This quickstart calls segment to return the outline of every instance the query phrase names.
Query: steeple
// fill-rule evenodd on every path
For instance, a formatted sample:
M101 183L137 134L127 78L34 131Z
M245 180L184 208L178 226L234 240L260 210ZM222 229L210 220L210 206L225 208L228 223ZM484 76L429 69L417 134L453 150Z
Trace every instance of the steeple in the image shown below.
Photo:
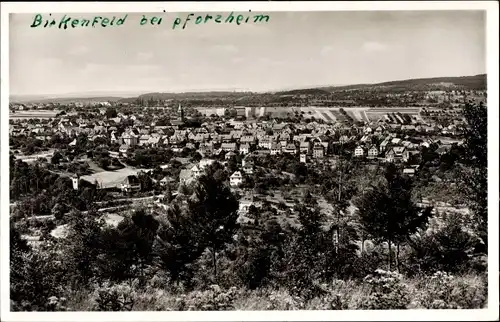
M179 121L183 122L184 120L184 114L183 109L180 103L179 102L178 113L179 117Z

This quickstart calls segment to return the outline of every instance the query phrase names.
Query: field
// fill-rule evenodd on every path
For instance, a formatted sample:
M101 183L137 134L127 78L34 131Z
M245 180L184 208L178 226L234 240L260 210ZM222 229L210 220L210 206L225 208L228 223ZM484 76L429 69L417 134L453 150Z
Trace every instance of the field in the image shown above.
M407 114L414 118L420 119L420 108L381 108L359 107L355 108L344 108L345 112L355 121L368 122L375 122L382 119L391 119L390 114L395 113ZM328 123L339 122L343 122L347 121L346 117L340 112L340 108L316 107L304 107L299 110L304 113L304 118L310 118L321 119ZM403 120L397 119L393 121L402 123Z
M35 119L33 118L44 119L53 118L60 112L57 110L29 110L27 111L16 111L16 113L9 113L9 119Z

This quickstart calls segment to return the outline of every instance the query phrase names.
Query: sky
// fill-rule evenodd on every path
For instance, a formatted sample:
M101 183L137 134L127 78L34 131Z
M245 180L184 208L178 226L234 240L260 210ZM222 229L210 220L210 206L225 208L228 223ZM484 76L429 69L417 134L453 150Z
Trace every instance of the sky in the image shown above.
M54 28L30 28L34 14L11 14L10 19L9 65L11 95L61 95L70 93L169 92L220 90L267 91L325 85L341 85L379 82L415 78L454 76L468 76L486 73L486 43L485 11L404 11L392 12L374 11L338 12L269 12L269 23L219 24L212 22L196 25L193 20L188 22L185 29L172 29L172 22L177 17L184 19L188 13L163 13L161 26L139 26L142 13L129 14L124 25L104 28L78 28L65 30ZM77 18L87 18L98 14L71 14ZM53 18L59 19L63 14L51 14ZM109 18L115 14L105 13Z

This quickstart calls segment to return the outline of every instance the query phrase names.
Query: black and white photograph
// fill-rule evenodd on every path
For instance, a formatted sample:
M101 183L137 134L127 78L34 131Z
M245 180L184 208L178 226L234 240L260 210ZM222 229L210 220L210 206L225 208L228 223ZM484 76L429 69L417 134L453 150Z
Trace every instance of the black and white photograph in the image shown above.
M89 312L144 312L134 317L143 320L155 311L159 320L188 311L199 312L195 319L224 319L221 312L232 312L231 320L265 317L307 320L308 312L325 312L318 319L351 319L346 313L365 312L364 319L391 319L391 312L407 312L406 319L418 319L417 311L441 313L439 319L498 319L498 64L498 11L498 2L459 7L416 9L372 9L361 4L352 9L313 9L285 3L222 4L179 6L157 2L141 7L141 3L93 6L60 4L15 7L2 3L2 314L16 320L16 314L52 312L51 320L63 312L78 322ZM491 9L496 10L496 30L489 30ZM496 40L496 58L490 60L491 38Z

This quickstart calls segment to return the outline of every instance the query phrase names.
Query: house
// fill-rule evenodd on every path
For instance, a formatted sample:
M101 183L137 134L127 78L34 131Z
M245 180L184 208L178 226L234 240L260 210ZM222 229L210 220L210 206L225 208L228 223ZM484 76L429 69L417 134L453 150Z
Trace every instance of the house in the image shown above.
M231 134L225 134L223 135L222 135L221 139L223 140L221 141L227 143L232 141L233 137Z
M236 156L236 153L232 151L229 151L225 156L225 160L230 160L231 158Z
M240 143L246 143L250 145L253 144L255 144L256 140L254 136L252 135L245 135L240 138Z
M246 161L243 167L243 172L249 175L253 174L254 170L254 165L252 161L248 161L247 163Z
M351 140L350 139L348 136L344 135L343 135L339 138L339 142L342 143L347 143Z
M400 144L401 140L400 138L394 138L391 140L391 144L398 145L396 144Z
M147 143L149 145L153 147L157 147L163 144L163 138L161 136L157 135L151 135Z
M240 145L239 150L240 154L246 154L250 153L250 145L248 143L244 143Z
M122 135L122 139L123 143L129 146L134 146L138 144L138 137L132 132L128 132L130 133L125 133Z
M283 141L287 142L291 140L290 134L288 133L282 133L279 135L279 139L281 143Z
M281 145L276 143L273 143L271 146L271 155L274 155L281 154Z
M321 143L317 143L314 145L313 152L313 157L316 158L323 158L324 156L324 147Z
M395 160L395 153L393 149L390 149L385 155L385 161L388 162L394 162Z
M113 131L110 136L111 143L118 143L119 140L118 139L116 136L116 133Z
M384 128L383 126L379 126L375 129L375 133L379 135L383 133L385 129Z
M293 154L297 154L297 148L295 144L294 143L290 143L285 147L284 152L286 153Z
M387 163L388 162L402 161L406 162L409 158L409 152L404 148L406 147L394 147L387 152L385 158Z
M378 156L379 152L376 146L372 146L368 151L368 158L376 158Z
M311 153L311 142L309 141L301 141L300 143L299 150L300 148L300 153L309 154Z
M354 156L356 157L360 157L364 156L365 151L364 151L363 147L359 146L355 148L354 152Z
M159 181L160 182L160 186L164 187L173 182L175 180L171 177L165 176L164 178Z
M303 163L307 163L307 154L303 153L301 153L300 156L300 162Z
M236 187L240 185L243 181L243 179L242 175L240 171L235 171L230 177L230 184L232 187Z
M370 139L370 135L363 135L363 136L360 140L361 143L364 143Z
M119 151L121 154L126 155L127 152L129 148L130 147L125 144L124 144L120 146Z
M260 157L264 157L268 155L270 155L270 150L257 150L253 152L253 154Z
M404 169L403 170L403 175L407 175L411 177L413 177L415 174L415 169L413 168L406 168Z
M382 152L386 150L388 146L389 142L390 141L384 140L380 145L380 152Z
M221 145L221 149L227 152L232 151L236 151L236 143L222 143Z
M249 196L251 197L244 197L240 199L239 204L239 209L238 211L240 215L243 215L247 213L251 205L253 205L253 196ZM243 222L243 218L245 217L239 217L238 220L239 222ZM249 220L251 219L246 219Z
M209 156L213 154L214 146L215 145L211 142L206 142L208 143L200 144L198 151L200 154L204 155Z
M121 184L121 190L125 192L141 191L141 188L140 182L137 176L133 175L130 175L126 177Z
M141 136L140 136L138 144L141 146L143 146L147 144L148 144L149 139L150 141L150 136L148 135L143 135Z
M202 175L202 171L198 165L194 165L191 169L191 174L192 172L193 177L198 177Z
M263 139L259 140L258 146L261 148L266 149L271 149L271 147L273 143L272 139L268 138L261 138Z

